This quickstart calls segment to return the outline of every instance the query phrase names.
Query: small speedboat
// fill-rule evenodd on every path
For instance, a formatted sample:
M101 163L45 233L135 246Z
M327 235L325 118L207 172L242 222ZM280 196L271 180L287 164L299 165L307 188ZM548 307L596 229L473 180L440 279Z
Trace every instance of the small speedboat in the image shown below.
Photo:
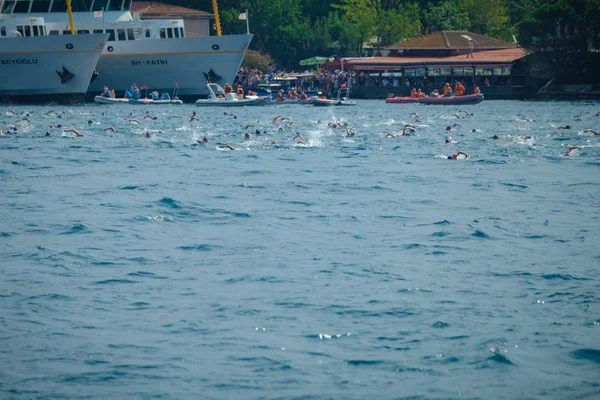
M459 104L475 104L479 103L484 100L484 95L480 93L476 94L462 96L458 96L442 97L444 96L436 97L427 97L419 98L418 102L422 104L448 104L452 105Z
M206 85L210 94L208 99L199 99L194 103L198 106L213 106L228 107L251 106L257 106L270 104L271 100L264 97L254 96L241 99L232 93L224 93L223 89L220 85L213 83L209 83Z
M420 102L418 98L410 97L399 97L395 96L393 97L389 97L385 99L386 103L399 104L403 104L416 103Z
M322 99L318 98L313 100L314 101L310 102L316 106L355 106L356 102L349 100L349 91L346 87L338 91L337 99Z
M94 97L94 102L101 104L111 104L124 103L128 103L130 99L122 98L112 98L100 95Z

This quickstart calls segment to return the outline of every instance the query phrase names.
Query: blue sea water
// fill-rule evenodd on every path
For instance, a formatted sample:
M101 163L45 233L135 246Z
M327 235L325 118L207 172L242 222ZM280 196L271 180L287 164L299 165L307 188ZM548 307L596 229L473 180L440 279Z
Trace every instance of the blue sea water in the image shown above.
M488 101L472 107L388 105L380 101L359 101L356 107L321 108L297 105L234 109L202 109L191 106L5 106L0 109L0 129L18 127L18 133L0 136L0 398L5 399L149 399L598 399L600 395L600 138L585 129L600 131L600 103ZM416 125L416 133L407 137L386 137L387 132L401 133L404 124ZM356 136L347 138L344 128L328 127L334 121L346 122ZM470 154L467 160L446 159L458 150ZM76 129L84 135L76 138L62 129ZM193 110L199 113L200 121L187 121ZM302 145L293 140L298 131L304 136ZM570 146L582 147L564 156ZM237 150L217 148L228 143ZM456 143L444 143L449 134ZM279 115L290 119L272 122ZM209 144L197 144L205 136Z

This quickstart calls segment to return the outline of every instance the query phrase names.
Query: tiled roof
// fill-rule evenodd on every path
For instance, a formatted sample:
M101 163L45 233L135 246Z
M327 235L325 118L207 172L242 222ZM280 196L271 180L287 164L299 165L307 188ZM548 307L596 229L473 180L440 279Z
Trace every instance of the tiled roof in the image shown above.
M493 63L511 63L523 57L527 54L525 49L519 48L510 49L483 51L473 53L474 58L466 58L466 55L462 55L446 57L384 57L362 58L348 58L344 59L344 66L360 66L395 65L426 64L462 64Z
M134 13L138 13L148 15L170 15L193 16L204 16L208 17L212 15L208 12L191 9L189 8L151 1L152 2L133 2L131 12Z
M408 50L412 49L447 50L468 50L468 39L463 36L473 38L473 47L475 51L489 49L499 49L516 48L517 44L466 31L441 31L434 33L403 41L386 47L388 49L399 49Z

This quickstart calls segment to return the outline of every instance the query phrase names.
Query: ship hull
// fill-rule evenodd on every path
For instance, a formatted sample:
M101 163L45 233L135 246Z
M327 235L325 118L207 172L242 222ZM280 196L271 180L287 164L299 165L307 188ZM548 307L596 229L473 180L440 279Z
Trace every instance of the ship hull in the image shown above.
M207 80L205 74L211 77L212 82L221 84L232 83L239 69L253 35L228 35L223 36L189 37L179 39L120 41L107 42L97 67L99 78L90 86L88 95L96 95L101 92L104 85L114 88L118 96L136 82L139 88L145 83L150 90L172 93L177 83L179 90L179 96L186 99L208 95L206 87Z
M37 102L42 101L75 102L82 100L88 88L92 75L99 60L107 35L101 34L92 35L57 36L46 36L7 38L0 39L0 101L14 101Z

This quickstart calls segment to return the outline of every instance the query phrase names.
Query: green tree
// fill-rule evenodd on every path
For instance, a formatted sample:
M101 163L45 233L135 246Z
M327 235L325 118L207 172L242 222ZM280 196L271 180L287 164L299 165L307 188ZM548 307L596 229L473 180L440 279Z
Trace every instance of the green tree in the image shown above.
M505 39L510 39L510 32L508 22L507 8L505 0L465 0L462 4L463 8L468 14L471 25L470 30L477 33L484 34Z
M434 32L444 30L466 30L470 28L469 14L462 8L459 0L447 0L437 5L429 4L427 9L423 12L424 16L424 23L426 32Z
M389 45L418 35L421 31L420 14L419 6L415 3L408 3L398 9L380 10L377 14L377 20L375 28L375 33L379 40L379 45Z

